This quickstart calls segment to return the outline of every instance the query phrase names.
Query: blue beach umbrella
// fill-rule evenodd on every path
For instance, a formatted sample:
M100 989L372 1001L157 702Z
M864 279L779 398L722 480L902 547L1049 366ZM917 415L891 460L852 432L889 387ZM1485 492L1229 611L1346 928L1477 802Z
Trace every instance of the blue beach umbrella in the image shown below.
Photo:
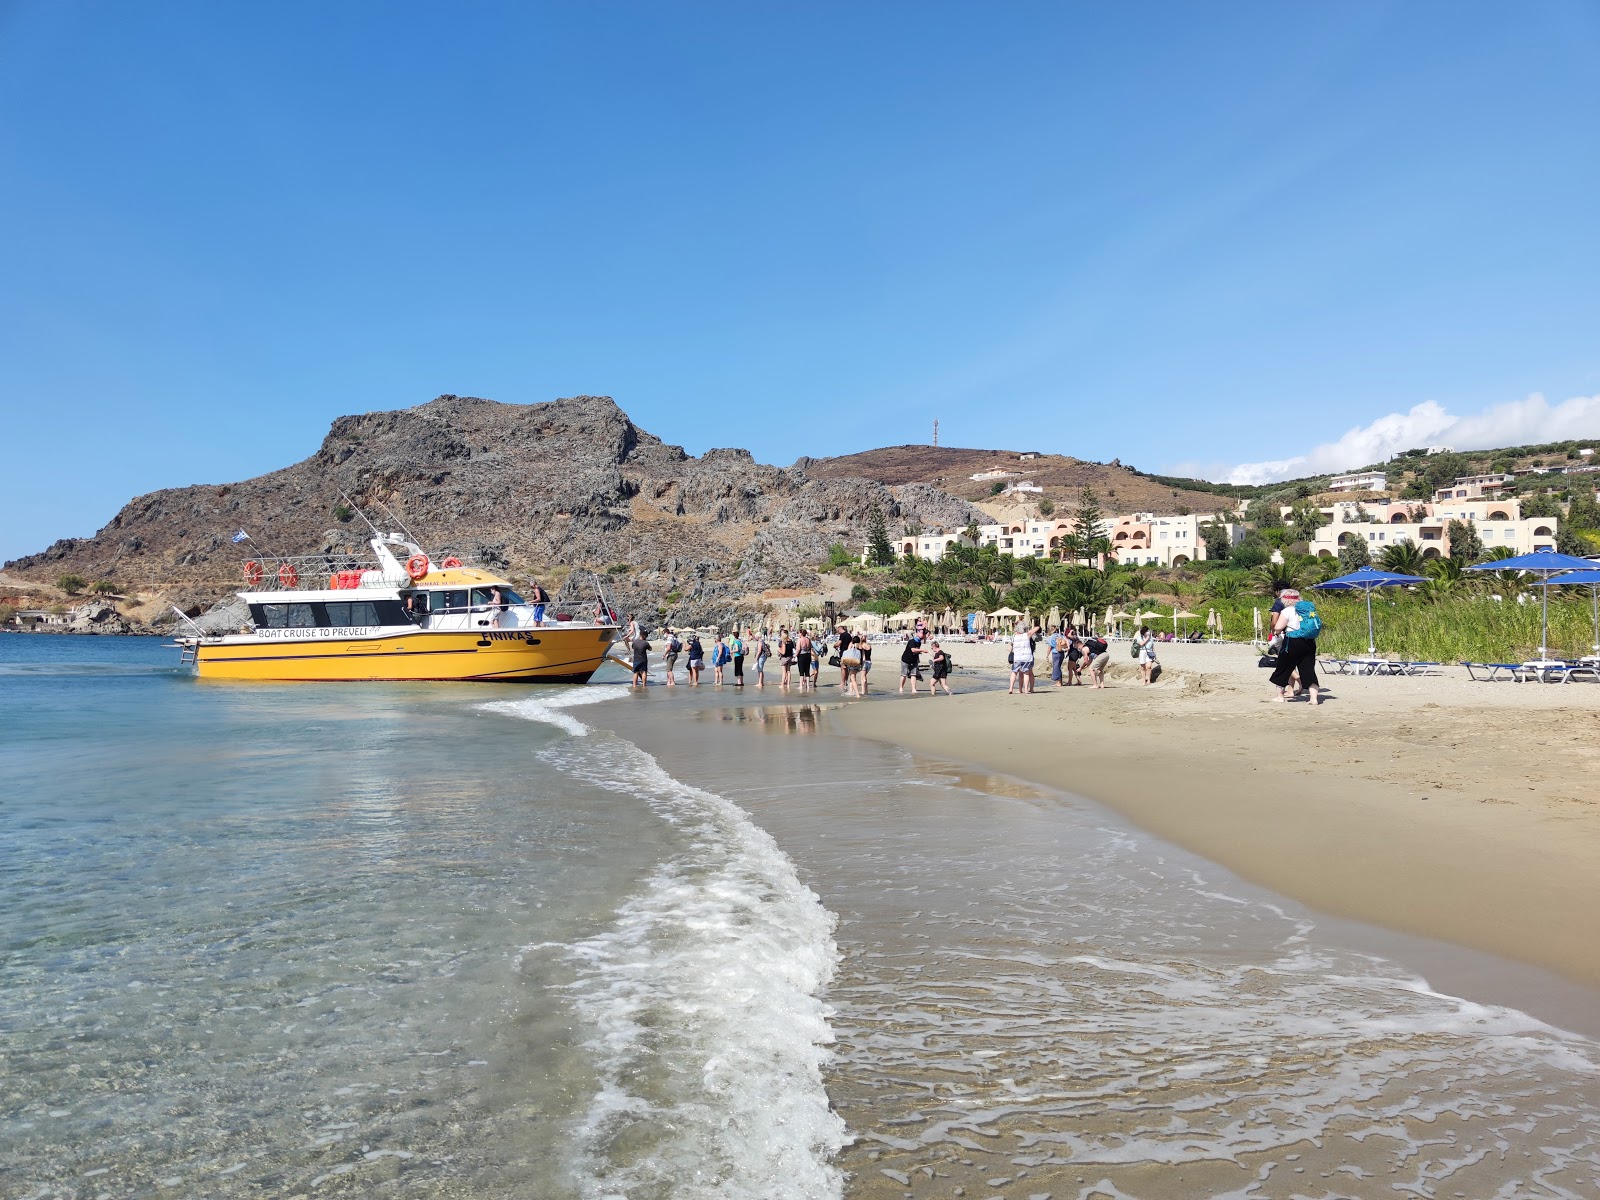
M1396 586L1425 582L1425 577L1380 571L1370 567L1363 567L1354 572L1328 581L1315 586L1321 589L1332 590L1361 590L1365 593L1369 628L1369 654L1376 655L1371 596L1374 590L1381 587Z
M1576 586L1588 586L1591 591L1592 610L1594 625L1594 642L1592 648L1596 655L1600 655L1600 569L1591 564L1591 569L1575 571L1550 577L1539 582L1537 586L1546 588L1571 585Z
M1551 576L1568 572L1594 570L1597 564L1590 560L1548 551L1547 550L1468 566L1466 570L1524 571L1537 576L1543 581L1548 581ZM1540 661L1548 660L1548 588L1542 594L1542 619Z

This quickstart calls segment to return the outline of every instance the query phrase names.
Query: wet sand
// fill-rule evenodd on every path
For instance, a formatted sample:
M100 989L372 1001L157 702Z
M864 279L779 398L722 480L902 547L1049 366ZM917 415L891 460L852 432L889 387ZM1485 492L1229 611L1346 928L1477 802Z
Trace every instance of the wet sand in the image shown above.
M1590 987L1600 987L1600 941L1593 927L1600 900L1600 686L1470 683L1457 667L1433 678L1328 678L1324 705L1273 703L1265 675L1244 648L1176 645L1162 649L1166 677L1152 687L1141 686L1131 666L1114 658L1108 689L1043 687L1031 697L991 691L907 703L857 703L835 718L843 731L998 770L1100 801L1152 832L1325 913L1449 942L1528 963ZM955 654L963 665L996 656L993 647L960 647Z
M922 727L937 712L1006 704L1003 694L953 701L875 699L847 706L830 687L817 696L677 697L657 688L605 716L678 775L733 799L776 839L837 919L838 970L826 994L837 1043L824 1082L853 1139L838 1156L851 1200L972 1197L1179 1200L1200 1196L1490 1195L1540 1179L1581 1195L1597 1178L1595 1045L1493 1004L1498 998L1440 982L1475 965L1471 953L1405 936L1321 916L1141 830L1090 799L1018 779L1011 763L995 771L963 764L955 741L936 754L828 732L870 717ZM1536 989L1545 976L1512 962L1480 956L1490 981ZM1580 1004L1594 995L1569 984Z

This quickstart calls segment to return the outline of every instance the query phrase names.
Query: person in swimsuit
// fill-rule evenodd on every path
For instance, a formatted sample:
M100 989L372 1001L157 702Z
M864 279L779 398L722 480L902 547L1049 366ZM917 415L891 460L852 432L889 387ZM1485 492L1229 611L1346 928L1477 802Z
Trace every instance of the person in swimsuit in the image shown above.
M813 646L808 633L802 631L799 636L797 647L797 667L799 678L799 690L804 691L812 675L813 663Z
M872 666L872 647L865 635L857 635L855 642L856 647L860 650L862 657L862 665L860 685L863 697L869 692L870 674Z
M794 638L785 627L779 631L779 655L782 672L779 688L787 691L791 685L791 675L795 660L796 647Z

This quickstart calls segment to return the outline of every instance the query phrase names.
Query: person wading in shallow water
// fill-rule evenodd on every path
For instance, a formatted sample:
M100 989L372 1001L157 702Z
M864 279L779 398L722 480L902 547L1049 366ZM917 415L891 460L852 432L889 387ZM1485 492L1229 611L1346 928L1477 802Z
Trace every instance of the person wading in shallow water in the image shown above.
M763 631L758 630L754 635L751 648L754 660L755 687L759 690L764 688L764 670L770 654L770 646Z
M808 632L802 630L797 641L797 658L798 690L804 691L811 680L813 667L814 647Z
M787 690L791 687L791 677L795 662L796 644L794 637L785 627L780 630L779 637L779 654L781 669L780 689Z
M686 668L689 681L692 686L699 686L700 676L704 668L704 652L702 644L696 631L691 630L688 635Z
M741 689L744 685L744 664L746 656L746 647L737 630L734 629L728 649L734 672L734 686Z
M633 686L646 686L648 679L648 656L652 646L644 636L642 630L636 630L635 635L629 643L632 654Z
M666 640L664 646L664 662L666 678L666 685L670 687L675 686L675 679L674 675L676 663L682 648L682 643L677 634L669 627L666 631Z

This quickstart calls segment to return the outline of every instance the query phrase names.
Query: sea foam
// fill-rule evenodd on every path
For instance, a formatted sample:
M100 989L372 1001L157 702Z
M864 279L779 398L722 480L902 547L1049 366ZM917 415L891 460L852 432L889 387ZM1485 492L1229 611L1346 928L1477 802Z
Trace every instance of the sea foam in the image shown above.
M609 929L566 948L579 970L573 996L601 1082L577 1128L579 1186L586 1196L816 1200L842 1195L843 1177L831 1160L845 1142L844 1122L831 1110L821 1075L833 1037L821 993L835 970L834 917L799 879L788 856L731 801L674 779L651 756L624 739L592 732L562 709L613 697L627 689L611 688L491 705L495 710L557 725L585 742L568 741L541 752L540 758L588 784L634 796L686 835L690 847L649 874L640 892L620 906Z

